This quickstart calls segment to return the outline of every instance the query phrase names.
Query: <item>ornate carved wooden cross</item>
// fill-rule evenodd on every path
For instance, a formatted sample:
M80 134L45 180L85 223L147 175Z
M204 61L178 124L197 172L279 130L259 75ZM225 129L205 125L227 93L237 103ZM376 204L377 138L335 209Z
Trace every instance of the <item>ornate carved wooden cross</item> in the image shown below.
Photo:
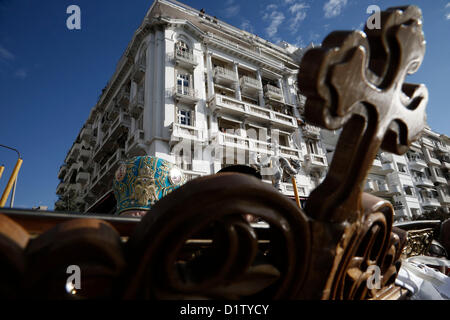
M323 240L314 241L311 268L318 270L322 269L323 273L310 273L309 282L316 285L326 272L331 272L322 299L338 295L345 296L361 287L361 270L371 264L376 264L386 258L370 253L381 229L377 228L370 230L374 225L373 221L363 233L364 223L373 218L364 217L363 186L369 170L380 147L387 151L399 154L405 153L411 144L420 134L426 123L425 109L428 96L426 86L404 83L405 77L418 69L424 56L425 48L420 9L413 6L389 9L381 13L381 29L349 32L333 32L324 40L322 47L309 50L303 57L299 74L300 91L307 97L305 113L308 122L332 130L343 128L328 174L322 184L312 192L306 206L306 214L313 219L313 233ZM336 289L338 277L350 277L356 284L353 288ZM385 213L382 224L385 231L384 242L388 242L392 225L392 217ZM359 243L365 244L369 249L359 248L364 254L356 252ZM348 266L345 276L339 274L343 264ZM323 267L334 260L328 268ZM333 244L335 240L338 244L337 249ZM388 250L389 245L379 251Z
M381 15L381 30L371 30L347 32L333 32L324 41L322 47L308 51L303 58L299 75L300 89L307 98L305 113L307 120L317 125L333 130L344 127L334 158L325 181L311 195L306 208L309 215L320 220L342 221L348 219L355 221L360 213L362 186L380 146L387 151L399 154L405 153L411 143L422 131L426 123L425 109L427 102L427 91L425 86L404 83L406 75L413 73L419 68L425 53L425 42L422 30L420 9L415 7L390 8Z

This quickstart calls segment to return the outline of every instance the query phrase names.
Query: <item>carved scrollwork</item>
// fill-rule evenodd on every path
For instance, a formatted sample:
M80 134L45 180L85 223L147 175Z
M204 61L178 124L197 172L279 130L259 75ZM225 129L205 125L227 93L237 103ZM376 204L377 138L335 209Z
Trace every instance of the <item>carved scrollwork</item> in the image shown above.
M176 299L181 296L195 298L220 298L233 299L254 296L278 299L295 297L301 289L308 263L310 244L309 230L306 216L293 202L285 197L272 187L251 176L234 173L222 173L217 175L199 178L192 181L160 200L142 220L128 242L126 252L130 252L129 259L130 263L127 274L133 275L123 283L126 288L125 298L153 298ZM258 235L243 217L248 214L262 219L271 227L266 229L267 233ZM197 241L196 250L190 251L188 244Z
M400 238L396 233L392 233L393 209L390 203L379 199L364 193L363 198L365 210L361 227L355 230L351 237L349 244L345 247L339 244L340 249L345 251L340 262L336 275L333 279L330 288L326 288L325 292L330 294L325 297L329 299L350 300L355 300L369 299L378 296L380 291L394 284L400 265L401 243ZM379 279L374 280L379 282L379 286L371 288L367 281L374 275L375 267L379 267Z

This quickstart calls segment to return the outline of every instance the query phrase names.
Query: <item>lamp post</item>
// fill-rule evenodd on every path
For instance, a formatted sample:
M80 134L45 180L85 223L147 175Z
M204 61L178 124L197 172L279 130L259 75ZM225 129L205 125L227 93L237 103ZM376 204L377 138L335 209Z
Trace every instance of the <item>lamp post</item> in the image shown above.
M10 203L10 207L12 207L14 202L15 193L17 178L19 171L23 161L20 156L20 154L18 150L14 148L3 145L0 144L0 147L3 147L14 151L18 154L18 158L15 166L2 196L0 200L0 208L4 206L9 195L11 191L11 189L13 189L13 193L12 194Z

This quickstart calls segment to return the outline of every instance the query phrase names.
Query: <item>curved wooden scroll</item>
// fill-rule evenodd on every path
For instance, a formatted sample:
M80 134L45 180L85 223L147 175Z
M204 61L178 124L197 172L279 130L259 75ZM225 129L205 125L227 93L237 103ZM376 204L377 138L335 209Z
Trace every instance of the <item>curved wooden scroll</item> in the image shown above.
M120 276L125 264L119 234L109 223L95 219L78 219L59 224L30 242L26 250L28 266L25 279L28 298L49 299L83 299L108 298L112 297L116 279ZM68 273L67 268L72 265L79 266L81 273L81 290L66 287L67 281L72 272Z
M368 276L364 270L371 264L384 268L385 278L390 279L394 274L392 267L395 261L387 260L386 254L397 241L391 238L392 208L383 206L375 210L365 207L363 195L363 185L379 148L399 154L406 152L409 146L421 133L425 125L425 109L429 95L425 86L404 83L405 77L418 69L423 59L425 51L425 42L422 30L421 12L418 7L389 8L381 13L381 29L346 32L333 32L323 42L322 47L309 50L302 59L299 76L299 90L307 97L305 115L309 122L328 129L337 129L343 127L329 171L322 184L311 193L306 205L306 214L312 218L312 234L322 234L313 244L310 271L308 275L308 285L324 288L322 292L310 292L302 294L303 298L364 298L368 294L363 282ZM390 261L391 267L383 266Z
M278 299L296 297L301 289L308 263L310 240L307 219L294 203L272 187L251 176L235 173L222 173L216 175L198 178L171 193L158 202L143 219L127 243L127 249L129 265L124 283L126 289L124 298L158 298L163 299L192 298L219 298L234 299L253 296ZM254 231L243 217L247 213L263 219L270 225L268 239L259 239ZM211 239L212 243L201 250L186 256L186 241L197 238ZM270 240L269 248L261 247L261 240ZM203 229L209 232L206 237L201 235Z
M23 288L23 277L25 270L26 263L25 259L24 250L29 240L29 234L19 225L10 219L3 215L0 215L0 299L13 299L18 297L21 295Z

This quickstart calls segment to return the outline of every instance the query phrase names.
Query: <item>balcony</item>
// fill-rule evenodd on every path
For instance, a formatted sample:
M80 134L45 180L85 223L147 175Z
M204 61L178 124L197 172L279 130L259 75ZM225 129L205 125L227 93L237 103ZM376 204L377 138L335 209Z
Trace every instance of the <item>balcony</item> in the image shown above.
M181 170L185 176L186 177L186 181L190 181L194 179L202 176L202 173L197 172L190 170Z
M63 179L67 172L67 166L68 165L64 164L60 167L60 169L58 173L58 179Z
M132 157L141 155L145 155L147 150L146 145L144 131L142 130L136 130L128 139L126 142L125 149L126 153L128 157Z
M115 153L110 157L106 163L106 170L109 172L115 172L116 168L117 169L119 162L126 159L125 152L125 150L123 149L117 149Z
M89 180L90 174L86 172L79 171L76 177L76 183L80 183L81 185L85 185Z
M385 162L387 163L382 163L382 170L380 170L380 172L386 174L391 173L395 171L395 168L392 162Z
M441 163L430 151L430 150L425 148L424 153L425 159L428 164L433 165L440 166L441 164Z
M129 88L123 87L122 88L119 92L118 92L116 100L118 105L120 106L127 107L129 103L130 99L130 93Z
M425 161L421 156L417 155L408 155L409 165L411 168L416 170L420 171L427 167L429 167L428 166Z
M121 135L125 134L130 127L131 125L131 119L129 115L122 111L121 111L118 116L112 123L111 127L108 133L108 140L112 139L113 140L117 140Z
M233 70L218 66L214 68L214 82L215 82L219 84L229 85L234 84L237 80L237 76L235 72Z
M195 57L191 51L187 51L181 50L176 47L175 49L174 56L174 60L176 64L189 69L190 68L195 68L198 64L198 63Z
M413 180L417 186L433 187L434 185L432 181L427 177L423 176L413 176Z
M132 71L132 77L134 81L138 83L141 82L144 77L145 73L145 62L136 62L138 63L134 64Z
M302 133L304 137L315 139L319 139L320 137L320 128L309 124L304 124L302 127Z
M85 127L81 130L80 135L81 140L86 142L89 144L90 144L94 141L92 133L93 133L91 126L86 126L88 127Z
M281 155L287 157L297 160L300 160L301 158L301 151L297 149L285 146L279 146L279 150Z
M446 156L442 156L440 160L441 162L441 168L446 169L450 169L450 156L444 155Z
M421 196L423 197L420 197L422 207L427 208L433 208L440 207L441 205L438 199L433 197L427 197Z
M57 187L56 192L57 195L62 195L65 191L66 183L64 182L60 182Z
M83 148L81 148L78 158L78 161L83 161L81 162L85 161L89 160L89 159L91 155L91 151Z
M312 154L306 154L304 158L305 162L305 166L310 169L316 169L323 170L327 168L327 161L326 156L322 155Z
M240 78L240 82L241 92L244 94L248 94L252 95L253 94L257 94L262 88L261 82L256 79L247 76L243 76Z
M100 127L103 132L107 132L109 129L112 123L113 122L105 117L102 122L101 121Z
M262 107L237 100L226 96L215 94L209 102L209 106L213 112L221 111L238 116L249 119L249 120L262 123L266 125L275 125L282 128L292 130L297 128L297 123L296 118Z
M219 132L212 138L212 142L228 148L234 148L244 150L248 150L254 152L266 154L273 155L273 151L271 149L271 145L264 141L255 140L250 138L240 136L221 132Z
M379 156L377 155L372 164L372 166L370 170L370 172L374 173L378 173L382 174L383 172L383 168L381 160Z
M433 183L438 184L442 184L447 185L447 179L444 177L439 176L437 175L433 172L432 176L431 177L431 181L432 179Z
M280 101L284 101L282 89L279 88L272 85L266 84L264 87L264 93L267 98L276 100Z
M143 91L139 91L133 98L129 106L129 111L133 118L138 118L144 109L144 93Z
M77 193L81 192L82 187L81 186L79 183L72 183L67 186L66 191L68 193L74 195L79 194Z
M172 123L169 129L171 131L170 144L174 144L185 139L192 141L201 142L201 143L205 142L205 139L203 134L203 130L192 126L189 126L176 123Z
M178 86L174 87L173 90L173 95L175 100L178 101L188 104L196 104L200 99L196 89L191 88L178 85Z
M436 150L440 153L441 153L445 154L450 152L450 148L445 144L440 142L436 142L435 145Z
M438 188L438 199L441 204L446 205L450 205L450 194L447 192L449 191L444 191L444 188L449 188L445 186L441 187L443 188Z

